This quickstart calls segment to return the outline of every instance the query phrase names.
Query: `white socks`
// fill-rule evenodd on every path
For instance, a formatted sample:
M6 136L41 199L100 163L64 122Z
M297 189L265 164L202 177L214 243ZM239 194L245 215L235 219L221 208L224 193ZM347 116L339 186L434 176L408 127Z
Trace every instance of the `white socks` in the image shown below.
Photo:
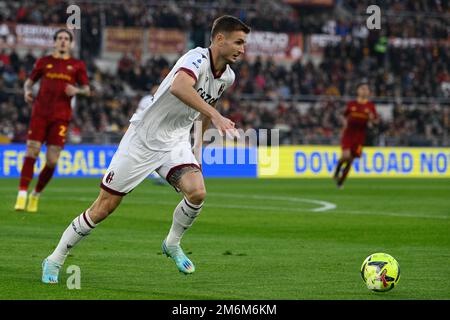
M67 256L68 256L70 249L76 245L94 229L96 225L89 216L88 211L86 211L74 219L64 232L55 250L48 258L49 259L61 265L63 265ZM173 222L166 240L166 244L169 246L179 245L181 239L186 230L191 227L194 221L201 211L203 203L199 205L194 205L184 198L183 198L174 210L173 218Z
M191 227L196 217L199 215L203 205L203 202L199 205L195 205L191 203L184 197L175 209L173 216L173 222L168 235L166 239L166 245L171 246L179 245L181 239L186 230Z
M56 248L52 254L47 258L58 263L62 265L64 262L71 248L73 247L91 232L96 226L93 222L89 216L88 211L86 211L74 219L64 232Z

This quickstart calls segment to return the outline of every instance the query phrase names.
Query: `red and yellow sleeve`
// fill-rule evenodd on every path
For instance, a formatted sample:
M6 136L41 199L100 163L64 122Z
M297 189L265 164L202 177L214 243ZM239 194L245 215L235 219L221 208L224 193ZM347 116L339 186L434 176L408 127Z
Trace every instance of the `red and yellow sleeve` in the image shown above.
M372 103L371 105L371 109L374 119L378 119L379 116L376 110L375 104Z
M344 112L344 116L347 117L349 115L351 106L352 103L350 102L348 102L346 106L346 108Z
M42 77L45 65L44 60L41 58L35 62L35 65L29 77L29 79L35 82L37 81Z
M80 64L77 75L77 83L83 86L89 84L89 79L88 79L86 67L85 63L81 61Z

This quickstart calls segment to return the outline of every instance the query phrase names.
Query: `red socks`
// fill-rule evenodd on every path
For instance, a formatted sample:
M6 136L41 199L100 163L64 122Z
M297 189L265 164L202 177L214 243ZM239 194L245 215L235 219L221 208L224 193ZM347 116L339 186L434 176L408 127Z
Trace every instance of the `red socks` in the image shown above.
M28 157L23 158L25 159L22 169L21 174L19 186L19 190L26 191L27 191L29 185L33 177L34 169L34 165L36 161L36 159L34 158Z
M46 165L45 165L44 169L41 172L39 176L38 182L35 188L36 193L40 193L45 187L48 183L52 177L55 170L55 167L51 168Z
M33 177L34 171L34 165L37 159L29 157L24 157L24 163L22 168L19 186L19 190L23 191L27 191L30 183ZM45 165L39 176L37 186L36 184L35 191L38 193L40 193L48 183L52 177L54 173L55 167L51 168Z

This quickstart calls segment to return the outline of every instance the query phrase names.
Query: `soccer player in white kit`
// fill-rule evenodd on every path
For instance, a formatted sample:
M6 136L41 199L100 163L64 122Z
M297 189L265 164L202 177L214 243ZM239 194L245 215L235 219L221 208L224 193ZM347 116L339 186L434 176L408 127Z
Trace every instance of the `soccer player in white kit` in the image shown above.
M92 231L96 226L117 208L123 197L143 181L151 172L156 171L185 196L176 207L173 214L173 222L167 236L162 242L162 252L173 259L179 271L188 274L195 272L195 266L184 253L180 245L180 240L185 232L192 224L201 211L206 194L204 181L199 164L191 149L190 138L190 131L196 118L202 120L202 134L206 129L211 121L221 134L237 135L234 122L222 116L214 107L217 101L226 89L233 84L235 76L229 64L235 62L244 52L244 47L250 28L234 16L221 16L214 21L211 33L211 44L209 48L196 48L189 51L178 60L173 68L160 85L150 105L141 112L135 113L130 121L130 125L121 142L101 182L100 194L89 208L73 220L64 232L55 250L42 262L42 283L57 283L59 272L70 250ZM201 148L201 140L195 142L194 148Z

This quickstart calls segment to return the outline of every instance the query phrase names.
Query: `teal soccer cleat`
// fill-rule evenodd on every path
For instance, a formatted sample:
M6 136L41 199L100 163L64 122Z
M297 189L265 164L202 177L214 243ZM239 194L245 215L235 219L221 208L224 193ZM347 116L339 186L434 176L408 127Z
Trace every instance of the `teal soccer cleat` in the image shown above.
M48 284L57 284L58 282L58 277L60 268L61 270L61 265L57 263L46 258L43 262L42 265L42 282Z
M162 250L164 254L168 257L172 258L174 260L179 271L187 275L187 274L191 274L196 271L195 270L195 266L194 265L188 258L184 253L180 246L170 246L166 245L166 241L164 239L162 246Z

